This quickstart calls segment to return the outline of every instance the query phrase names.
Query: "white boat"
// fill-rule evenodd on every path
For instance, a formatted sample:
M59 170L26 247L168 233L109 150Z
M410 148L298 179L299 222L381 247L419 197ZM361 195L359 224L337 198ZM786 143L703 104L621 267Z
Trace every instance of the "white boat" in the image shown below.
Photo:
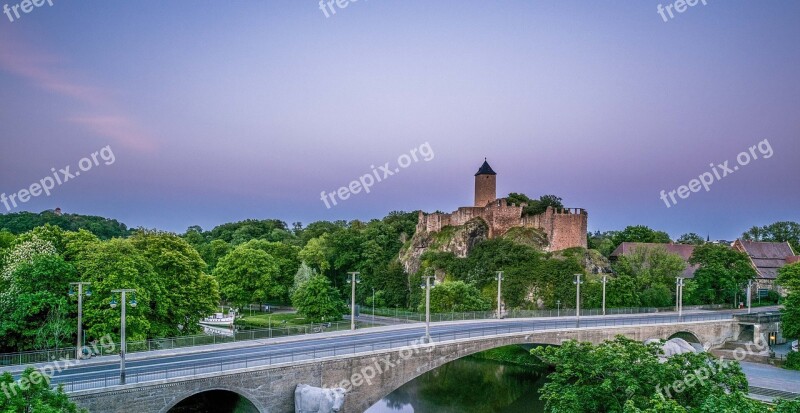
M216 326L232 326L234 323L236 314L234 312L230 312L227 316L222 313L214 313L214 315L203 319L198 322L201 324Z

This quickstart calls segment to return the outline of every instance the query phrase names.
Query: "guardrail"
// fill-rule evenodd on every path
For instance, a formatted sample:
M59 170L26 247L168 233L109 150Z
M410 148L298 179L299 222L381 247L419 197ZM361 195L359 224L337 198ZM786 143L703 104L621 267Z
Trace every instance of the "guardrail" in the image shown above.
M127 341L127 354L138 352L154 351L233 342L312 334L328 331L350 330L350 322L340 322L259 329L241 330L228 334L209 334L147 340L143 341ZM74 359L76 354L75 346L58 349L0 354L0 367L18 365L25 365L50 362L55 360ZM95 356L119 355L119 345L110 350L101 345L95 346L100 352ZM89 345L83 348L90 349Z
M127 353L131 353L218 344L241 341L311 334L325 331L350 330L349 322L324 323L331 326L321 328L319 324L280 327L237 331L231 335L210 334L151 339L144 341L127 341ZM0 354L0 367L43 363L74 357L76 353L75 346L66 348ZM503 313L503 318L534 318L568 316L574 316L576 309L563 308L544 310L511 310ZM456 312L431 314L431 322L458 321L485 319L495 319L497 315L496 311L485 311L483 312ZM425 314L396 309L384 309L376 308L374 316L394 318L400 322L425 322ZM674 311L674 307L657 308L653 307L642 307L640 308L608 308L606 315L645 314ZM593 316L602 315L602 309L581 309L581 316ZM117 347L112 352L98 345L100 352L97 356L114 355L120 354ZM361 316L372 316L372 309L361 306ZM684 310L707 308L709 306L686 306Z
M200 361L187 363L164 370L145 372L136 372L129 369L126 374L126 384L135 384L158 380L192 377L203 374L218 373L240 369L306 361L339 356L349 356L382 350L406 349L411 346L420 346L418 338L396 339L387 340L382 338L376 338L374 342L366 344L343 344L322 348L300 351L291 351L281 354L258 355L248 356L231 361L207 362ZM456 340L516 333L528 333L577 327L575 320L564 319L549 321L536 320L529 323L514 323L507 326L484 326L477 324L459 331L431 334L433 345ZM579 327L619 327L636 325L663 324L682 322L731 320L732 314L696 314L698 315L664 316L654 319L631 318L627 319L607 319L599 318L582 320ZM90 379L62 383L66 392L94 389L120 385L119 373L102 373ZM57 375L52 385L58 385Z

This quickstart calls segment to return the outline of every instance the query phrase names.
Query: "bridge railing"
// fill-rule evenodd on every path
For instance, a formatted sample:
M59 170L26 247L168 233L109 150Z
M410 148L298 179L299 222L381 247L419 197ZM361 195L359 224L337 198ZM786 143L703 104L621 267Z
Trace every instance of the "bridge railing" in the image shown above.
M343 321L334 323L301 325L236 331L230 335L210 334L151 339L143 341L128 341L127 346L128 353L173 349L251 340L312 334L328 331L350 330L350 322ZM56 349L0 354L0 366L27 365L50 362L57 360L75 358L76 351L74 346ZM522 310L514 309L503 313L503 318L534 318L575 316L575 309L562 308L542 310ZM496 319L497 315L496 311L485 311L483 312L452 312L431 314L431 322L459 321L489 319ZM389 317L399 323L425 322L425 314L396 309L386 309L376 308L374 314L378 317ZM637 307L635 308L608 308L606 315L645 314L674 311L674 307ZM112 349L97 346L99 353L94 355L100 356L120 354L118 346ZM581 309L581 316L602 316L602 309ZM361 307L361 317L373 315L371 308ZM711 309L707 306L686 306L683 310L702 309Z
M128 341L126 346L129 353L174 349L197 346L218 344L241 341L264 339L320 333L324 332L350 330L350 322L338 322L319 324L311 324L248 330L240 330L233 332L229 335L215 334L194 335L168 338L160 338L141 341ZM57 349L0 354L0 366L28 365L51 362L56 360L75 359L77 349L73 346ZM106 347L99 345L94 347L85 346L86 351L99 351L94 356L118 355L120 349L118 345Z
M349 356L376 351L414 349L423 346L419 338L377 340L371 343L340 344L300 351L290 350L280 353L248 356L234 360L213 362L201 361L182 363L163 370L135 372L129 369L126 375L126 384L134 384L162 380L191 377L204 374L217 373L222 374L229 371L246 368L267 366L341 356ZM612 319L596 318L577 321L573 319L561 319L549 321L533 320L529 322L486 326L478 324L456 331L430 334L434 345L458 340L517 333L530 333L579 327L617 327L654 324L664 324L682 322L732 320L732 314L693 314L681 316L663 316L656 318L622 318ZM72 392L120 385L120 378L118 373L104 373L89 379L58 383L58 376L53 379L53 386L63 385L66 392Z
M361 307L360 312L361 316L366 317L373 316L390 318L402 322L425 322L425 312L414 312L405 310L386 308L375 308L374 314L371 308ZM529 310L512 309L503 312L503 318L531 318L575 316L575 308L562 307L557 309ZM496 319L497 311L431 313L431 322L476 320L483 319ZM606 315L646 314L675 311L675 307L627 307L623 308L606 308ZM710 305L708 306L684 306L683 311L698 310L719 310L727 307L723 305ZM601 308L591 308L589 309L581 309L580 316L599 316L604 314Z

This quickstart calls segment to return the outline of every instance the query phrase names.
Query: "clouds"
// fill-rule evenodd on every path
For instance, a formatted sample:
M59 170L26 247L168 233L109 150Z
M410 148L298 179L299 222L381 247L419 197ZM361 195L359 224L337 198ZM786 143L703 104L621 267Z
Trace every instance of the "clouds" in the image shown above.
M66 69L66 59L12 33L3 33L3 40L0 44L0 70L26 82L33 86L50 94L67 98L70 106L64 109L70 112L76 111L76 115L66 116L62 121L81 127L93 136L129 149L141 151L153 151L157 146L156 141L134 117L124 111L110 93L101 87L84 80Z

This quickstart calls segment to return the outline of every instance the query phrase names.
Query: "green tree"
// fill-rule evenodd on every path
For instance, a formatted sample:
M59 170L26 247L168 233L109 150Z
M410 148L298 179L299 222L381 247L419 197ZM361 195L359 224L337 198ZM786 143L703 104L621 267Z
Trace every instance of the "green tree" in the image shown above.
M800 262L795 264L787 265L779 269L777 282L787 290L787 297L783 300L782 317L782 327L784 336L794 338L800 337Z
M339 321L348 311L344 302L326 277L319 275L315 275L296 290L292 296L292 303L300 315L304 316L310 322Z
M162 336L165 332L157 330L151 332L151 318L163 326L164 314L153 314L155 308L165 308L155 303L161 300L170 300L168 292L164 291L162 282L158 280L153 266L133 244L130 240L117 238L92 244L92 248L82 251L74 262L81 279L76 281L91 281L92 297L84 300L84 322L86 326L87 342L110 333L116 341L119 336L121 312L119 307L110 308L111 299L120 300L120 294L110 292L114 289L136 289L134 296L128 295L129 301L135 297L139 304L135 308L128 306L126 312L126 335L129 341L136 341ZM174 320L173 328L168 330L174 334L182 320ZM179 301L171 305L182 305L184 301Z
M273 300L279 300L287 294L289 285L283 285L279 283L280 269L278 261L271 255L260 249L255 249L245 244L237 247L230 253L221 259L213 272L219 284L222 298L238 306L242 306L253 303L263 303Z
M219 288L215 278L205 273L206 265L198 253L187 241L171 233L148 231L139 231L129 239L132 244L151 265L154 273L153 284L143 287L158 292L152 295L150 323L150 335L165 337L177 335L200 333L201 329L198 323L201 319L214 312L220 301Z
M751 265L747 254L731 249L727 245L713 244L709 243L696 247L690 260L690 264L699 266L694 275L693 281L696 285L694 300L704 303L714 304L728 302L732 302L734 298L742 289L747 282L755 277L756 273Z
M796 253L800 253L800 224L796 222L786 221L781 221L761 227L753 227L743 234L742 238L746 240L773 242L789 242L792 246Z
M660 359L661 350L658 344L646 344L619 336L614 340L598 345L568 341L559 346L537 347L530 352L554 367L554 372L548 376L548 381L540 391L548 412L603 412L614 413L647 411L658 412L679 412L681 407L689 409L700 408L713 398L726 397L727 393L747 392L747 381L737 362L719 365L711 355L706 353L677 355L664 360ZM717 367L717 371L701 382L696 380L690 390L677 393L671 385L703 369L709 370L712 363ZM665 402L657 402L662 396ZM658 403L658 409L653 406L654 402Z
M40 413L79 413L88 412L84 409L79 409L65 394L61 385L51 390L49 378L33 368L28 368L21 375L20 380L15 382L10 373L6 372L0 375L0 384L6 397L0 397L0 412L7 413L25 413L29 412Z
M641 246L636 248L630 253L620 257L613 267L615 272L620 278L627 277L624 281L632 283L631 287L639 297L639 303L627 302L633 306L654 307L666 307L672 303L672 293L676 277L680 276L687 265L679 255L668 252L664 247ZM630 291L618 290L622 285L613 285L611 295L630 294ZM609 302L617 302L616 297L611 297Z
M698 245L702 245L706 243L705 239L699 235L695 233L687 233L680 236L677 241L678 244Z
M527 205L523 210L523 215L537 215L545 212L548 207L552 207L556 209L563 209L564 207L561 198L555 195L543 195L537 200L532 199L521 193L510 193L507 198L507 202L510 204L520 205L525 202Z
M612 240L615 249L623 242L656 243L668 243L672 241L666 232L654 230L646 226L640 225L636 226L628 226L623 230L614 234Z
M481 295L480 291L476 288L462 281L455 281L449 282L447 281L437 285L431 289L431 305L430 312L435 313L481 311L489 310L492 306ZM419 311L425 312L424 301L420 306Z
M0 351L22 351L45 348L58 348L72 343L76 325L67 321L69 314L66 297L68 283L76 278L74 266L64 261L58 254L41 254L33 257L31 261L19 263L7 282L5 291L0 294L0 334L3 338Z

